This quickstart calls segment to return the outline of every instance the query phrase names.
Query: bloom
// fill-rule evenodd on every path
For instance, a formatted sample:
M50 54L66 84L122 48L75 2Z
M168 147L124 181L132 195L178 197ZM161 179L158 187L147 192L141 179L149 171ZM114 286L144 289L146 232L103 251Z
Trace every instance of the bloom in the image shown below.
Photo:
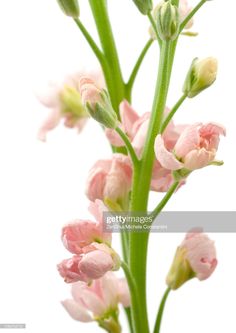
M170 288L175 290L191 278L196 277L200 280L204 280L210 277L214 271L217 265L216 252L215 246L213 241L209 239L207 235L199 231L193 231L188 233L185 238L181 245L177 249L176 254L166 280L167 284Z
M96 218L97 222L93 222L88 220L77 220L66 225L62 230L62 241L67 250L75 254L72 258L63 260L58 266L58 270L61 276L64 278L65 282L70 283L78 281L91 282L91 280L100 278L107 272L111 270L117 270L120 266L120 259L118 255L111 247L111 234L107 233L103 231L103 224L102 215L105 207L101 201L97 200L93 203L91 202L89 207L90 211Z
M57 127L62 119L64 120L64 125L69 128L76 128L80 132L83 128L86 123L89 116L82 103L80 94L78 90L79 79L85 74L81 72L66 76L61 82L50 82L48 86L46 91L37 94L38 99L43 105L52 110L48 117L42 125L40 129L38 134L38 138L42 141L46 141L47 133ZM104 83L101 73L97 74L89 74L97 83L97 85L103 87Z
M148 111L141 116L138 115L128 102L124 100L120 105L120 114L121 122L120 126L124 132L128 135L137 155L140 157L142 153L148 129L150 117L150 113ZM154 163L151 185L151 190L159 192L166 192L172 184L174 180L172 174L169 169L164 168L157 160ZM170 149L173 148L181 132L185 126L180 125L178 126L174 125L173 121L171 121L166 128L163 134L163 138L166 146ZM117 133L117 132L111 129L106 129L106 135L112 145L117 146L124 146L124 143ZM169 110L167 107L164 114L168 114Z
M115 324L119 325L118 322L111 322L112 318L116 317L118 313L118 304L121 303L125 307L130 306L130 294L126 280L117 278L114 273L108 272L101 278L92 282L90 285L80 282L72 284L71 294L73 298L64 300L62 304L73 319L83 322L89 322L95 320L103 321L104 325Z
M102 243L103 242L110 245L111 241L111 233L105 233L103 230L103 213L106 209L102 202L98 200L94 202L90 202L89 210L95 218L96 222L88 220L75 220L71 222L64 226L62 230L62 234L61 238L64 245L67 250L74 254L80 254L83 248L84 247L89 245L94 242L98 242Z
M132 166L129 157L125 155L121 154L113 154L112 159L108 160L100 160L96 162L89 172L89 174L86 185L86 193L89 199L89 200L93 201L97 199L103 200L107 198L115 202L125 200L131 188L132 172Z
M199 123L195 123L195 124L187 126L182 132L172 150L168 150L161 135L158 135L155 141L155 151L157 159L164 168L171 170L178 170L184 168L190 170L200 169L214 162L220 139L220 135L226 135L226 131L223 126L215 123L209 123L205 124Z

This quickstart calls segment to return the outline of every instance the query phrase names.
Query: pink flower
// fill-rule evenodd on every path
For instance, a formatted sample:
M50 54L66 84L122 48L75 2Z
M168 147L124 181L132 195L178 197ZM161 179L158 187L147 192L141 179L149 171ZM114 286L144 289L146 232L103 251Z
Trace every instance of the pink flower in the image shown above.
M197 230L193 230L187 234L182 244L178 247L171 267L166 280L167 284L171 289L176 290L186 282L192 278L196 277L200 280L204 280L211 276L217 266L216 251L214 244L214 242L209 239L207 235Z
M102 242L107 243L109 246L111 242L111 233L105 233L103 230L103 213L106 209L102 202L97 199L94 203L92 202L90 203L89 208L90 211L94 216L97 221L95 222L88 220L76 220L66 225L62 230L62 241L67 250L75 254L80 254L85 246L87 246L94 242Z
M196 276L200 280L204 280L210 277L214 271L217 265L216 252L215 246L213 241L209 239L207 235L201 232L193 232L188 233L185 238L180 247L186 250L186 258L190 264L190 265Z
M220 125L213 123L208 123L204 125L200 123L195 123L197 124L187 126L182 132L177 141L173 149L168 149L165 144L163 137L164 136L158 135L155 142L155 151L157 159L164 168L171 170L178 170L184 168L189 170L193 170L197 169L202 168L214 162L220 139L220 135L227 135L224 127Z
M121 122L120 126L130 139L135 150L138 156L140 157L142 153L147 133L150 117L150 113L148 112L141 116L139 116L136 112L130 105L127 101L123 101L120 105L120 114ZM154 166L151 185L151 190L159 192L166 192L173 183L174 181L172 174L170 170L165 168L157 161L155 161ZM164 132L163 136L165 143L169 149L173 148L182 130L186 126L177 126L171 121ZM111 129L106 129L106 134L111 144L115 146L124 146L123 142L117 133L117 132ZM168 114L169 110L167 107L164 114ZM103 183L100 180L99 184Z
M90 211L94 216L97 222L93 222L88 220L78 220L65 226L62 230L62 241L67 250L76 255L69 259L63 260L58 266L58 270L61 276L64 278L65 282L71 283L77 281L82 281L89 282L95 279L101 278L105 273L111 270L118 270L120 267L120 259L118 255L111 247L111 233L107 233L103 231L103 213L106 209L102 202L99 199L94 202L91 202L89 208Z
M104 200L106 197L113 201L120 199L126 198L131 188L132 172L132 166L129 157L121 154L114 154L111 160L101 160L97 161L90 171L87 181L86 189L86 193L88 197L92 202L97 199Z
M113 249L108 246L104 244L100 244L95 242L88 246L83 248L81 253L72 257L72 258L64 260L58 265L58 270L60 274L64 279L65 282L70 283L78 281L90 282L90 281L101 278L103 275L109 271L119 269L120 265L120 261L119 257Z
M118 312L118 304L120 303L126 307L130 306L130 296L126 280L122 279L118 279L113 273L109 272L100 279L94 281L89 285L82 282L79 282L72 284L72 295L73 299L68 299L62 302L63 305L73 319L83 322L89 322L95 320L110 320L109 316L113 314ZM106 313L107 319L102 319Z
M58 126L61 120L64 119L64 125L69 128L76 128L80 132L83 128L86 123L89 116L84 107L82 103L80 94L78 90L78 86L80 78L85 75L83 73L77 73L72 75L68 75L62 82L50 82L46 92L38 94L38 98L41 103L48 108L52 110L48 117L40 128L38 136L41 141L46 141L46 136L48 132ZM101 74L94 74L92 73L88 75L95 80L98 86L104 87L104 82Z

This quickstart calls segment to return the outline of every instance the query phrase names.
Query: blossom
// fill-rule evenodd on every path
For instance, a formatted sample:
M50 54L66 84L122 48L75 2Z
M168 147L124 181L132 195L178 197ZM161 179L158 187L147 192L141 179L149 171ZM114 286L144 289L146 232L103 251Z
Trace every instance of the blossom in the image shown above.
M89 173L86 185L86 193L89 199L89 200L93 201L97 199L104 200L107 198L115 202L125 200L131 189L132 173L132 167L131 162L128 156L121 154L113 154L112 159L108 160L100 160L96 162L89 172Z
M117 253L111 248L111 234L103 231L103 212L106 208L101 201L97 200L95 202L91 202L89 208L90 211L94 216L97 221L93 222L89 220L76 220L66 225L62 230L62 241L67 250L75 254L73 257L63 260L58 266L58 271L67 283L72 283L78 281L90 282L94 279L100 278L109 271L114 270L118 270L120 266L120 259Z
M150 112L146 112L140 117L128 102L124 100L120 105L120 115L121 121L120 126L129 138L136 153L139 157L141 156L145 142L149 124L150 116ZM157 160L155 160L153 170L151 185L151 190L159 192L166 192L173 183L174 180L172 174L169 169L164 168ZM163 134L163 136L165 143L169 149L173 148L181 132L185 126L181 125L176 126L171 120ZM106 135L111 144L118 147L124 146L124 143L120 137L117 132L111 129L106 129ZM167 115L170 109L166 108L165 111L165 115Z
M219 143L220 135L226 135L226 131L223 126L215 123L209 123L205 124L199 123L195 123L195 124L187 126L182 132L172 150L168 150L162 136L158 135L155 141L155 151L157 159L164 168L171 170L178 170L184 168L190 170L200 169L215 162L215 158Z
M130 306L130 295L127 283L125 279L117 278L114 273L108 271L102 278L95 280L89 285L82 282L73 283L71 290L73 299L67 299L62 302L63 305L72 318L79 321L84 322L98 321L104 325L119 325L118 321L114 321L118 314L118 304L121 303L125 307Z
M78 281L90 282L91 280L100 278L106 273L111 270L117 270L117 263L119 263L118 255L105 244L101 250L98 243L93 243L88 247L82 248L82 253L71 258L63 260L58 266L58 270L60 274L64 279L65 282L70 283Z
M111 233L105 233L103 230L103 212L107 209L100 200L95 200L95 202L90 202L89 210L95 218L96 222L88 220L75 220L71 222L64 226L62 230L62 234L61 238L63 243L67 250L74 254L80 254L83 248L84 247L89 245L94 242L98 242L102 243L103 242L110 245L111 241Z
M64 125L69 128L76 128L80 132L83 128L86 123L89 116L82 103L80 94L78 90L78 86L80 78L85 74L80 72L68 76L64 78L61 82L49 82L49 84L46 91L42 93L38 93L37 96L40 102L47 108L51 110L51 112L48 117L44 122L41 127L38 134L38 138L42 141L46 141L46 137L48 132L52 130L58 126L61 120L64 120ZM101 74L90 74L91 77L96 81L97 85L102 87L104 86L104 82Z
M216 252L215 246L213 241L209 239L207 235L197 230L193 230L187 234L183 242L177 249L171 268L167 277L167 284L171 289L175 289L179 288L182 284L191 279L197 277L201 281L209 278L214 271L217 265Z

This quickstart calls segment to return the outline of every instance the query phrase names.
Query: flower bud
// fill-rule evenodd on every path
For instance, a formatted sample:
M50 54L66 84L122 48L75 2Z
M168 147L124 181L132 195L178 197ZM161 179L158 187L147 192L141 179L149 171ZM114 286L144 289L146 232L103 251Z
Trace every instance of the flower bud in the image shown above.
M60 7L64 14L73 18L75 18L79 17L80 13L79 5L77 0L57 0L58 3Z
M106 90L102 89L102 90L97 87L93 81L88 78L82 78L79 85L80 87L80 91L82 99L82 103L85 105L86 109L91 116L96 120L102 124L107 128L111 128L115 129L117 127L118 121L117 115L113 109L109 96Z
M146 15L151 11L153 7L152 0L133 0L133 1L139 10L142 14Z
M194 97L207 88L213 84L216 79L217 71L217 61L215 58L209 57L204 59L200 60L197 58L194 59L187 74L183 88L183 92L190 98Z
M179 16L178 7L174 5L171 4L171 1L166 1L161 4L161 5L157 7L156 13L157 21L157 29L159 36L162 40L173 40L177 37L179 30Z
M186 282L192 278L197 277L201 281L206 279L211 276L215 269L217 265L216 252L214 242L209 239L207 235L203 234L200 230L194 230L196 231L189 232L182 243L177 249L172 265L166 279L166 283L172 290L176 290Z

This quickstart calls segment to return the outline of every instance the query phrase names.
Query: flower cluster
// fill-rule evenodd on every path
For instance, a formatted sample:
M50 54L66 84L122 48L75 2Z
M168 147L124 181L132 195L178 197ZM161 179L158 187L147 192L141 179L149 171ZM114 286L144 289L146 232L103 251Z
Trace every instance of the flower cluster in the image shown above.
M192 10L186 0L170 0L160 1L155 8L152 0L131 0L142 14L147 16L151 24L149 39L136 63L128 81L124 81L117 52L109 22L106 1L88 1L96 22L101 43L101 47L97 45L80 19L80 8L78 0L56 0L63 12L73 19L90 45L100 63L103 73L96 74L80 73L66 77L61 84L51 84L48 94L40 95L39 100L52 112L39 131L39 138L45 142L47 132L55 128L62 119L66 127L82 130L89 117L98 122L110 144L112 151L110 159L100 159L93 165L88 174L85 192L90 202L89 210L96 220L75 220L63 227L61 239L65 248L74 255L58 264L58 270L63 279L72 286L72 299L64 300L62 304L73 319L84 322L96 321L101 328L111 333L121 333L121 328L118 317L119 312L118 304L128 307L127 314L131 331L137 333L149 332L146 298L146 256L148 241L148 230L141 237L128 233L122 233L123 262L112 246L112 234L105 231L103 223L103 214L106 210L113 214L142 211L152 219L156 218L171 197L187 180L194 171L212 165L220 166L224 163L216 158L221 137L227 134L223 126L214 122L187 124L175 124L174 115L187 98L192 99L214 83L217 75L217 62L216 58L193 59L185 78L182 90L182 95L171 110L167 106L168 90L177 42L181 34L192 36L197 35L187 30L193 26L193 16L206 1L202 1ZM193 230L188 233L176 252L166 280L168 288L161 303L154 332L159 333L162 314L168 293L179 288L185 283L195 277L201 281L211 276L217 265L215 244L200 230ZM150 46L157 40L161 51L156 88L152 111L141 115L136 112L131 103L131 95L134 82L141 64ZM147 211L150 191L163 192L163 198L149 215ZM114 274L122 266L128 280L117 278Z
M111 248L111 234L103 232L103 212L105 208L101 201L96 200L95 203L91 202L89 208L90 211L98 222L94 222L89 220L76 220L66 225L62 230L62 242L67 250L75 255L71 258L63 260L58 266L59 272L66 282L70 283L78 281L83 281L89 283L93 280L101 278L106 272L118 270L120 266L120 259L117 253Z

